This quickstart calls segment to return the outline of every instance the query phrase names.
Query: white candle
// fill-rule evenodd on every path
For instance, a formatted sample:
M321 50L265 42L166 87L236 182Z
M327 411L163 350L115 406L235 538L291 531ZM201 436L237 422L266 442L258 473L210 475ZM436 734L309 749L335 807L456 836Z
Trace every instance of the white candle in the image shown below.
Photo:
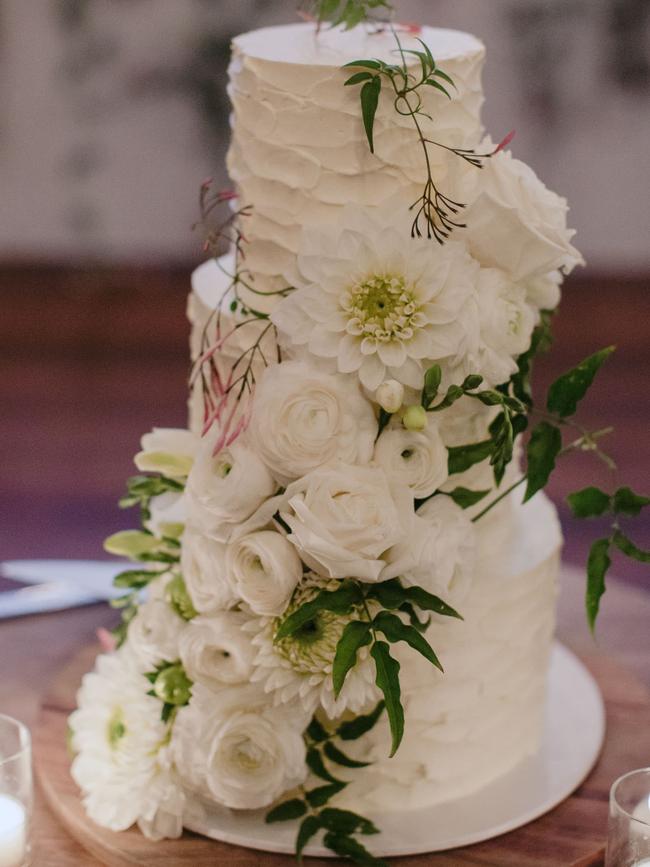
M12 797L0 794L0 867L21 867L26 859L27 849L27 816L26 811L22 804Z

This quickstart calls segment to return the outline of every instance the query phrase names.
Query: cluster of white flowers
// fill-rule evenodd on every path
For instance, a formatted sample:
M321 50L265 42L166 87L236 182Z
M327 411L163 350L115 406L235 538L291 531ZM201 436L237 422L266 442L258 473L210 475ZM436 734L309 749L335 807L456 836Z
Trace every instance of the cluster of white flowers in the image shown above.
M271 316L280 338L283 357L257 377L250 424L232 444L217 450L218 424L203 439L183 431L156 430L144 438L136 465L182 484L151 499L146 527L155 537L180 539L180 561L155 581L129 626L126 644L114 655L100 657L95 672L86 676L73 717L74 776L84 792L89 815L108 828L126 828L136 820L150 836L179 834L188 798L205 798L235 809L264 807L307 778L303 732L314 711L333 717L370 708L379 698L372 659L364 646L337 697L331 681L336 645L353 615L320 611L292 635L278 637L279 626L302 605L346 579L373 584L399 578L405 586L417 585L458 607L469 594L475 567L476 530L468 515L448 494L461 485L476 490L493 485L487 462L461 475L449 477L448 448L483 441L496 411L465 397L450 410L428 415L418 404L426 370L439 363L443 388L479 373L490 387L506 382L516 369L517 357L527 349L541 310L558 304L560 276L580 260L565 224L565 205L518 162L500 152L480 171L460 177L469 228L441 247L425 239L410 239L394 223L403 203L368 213L348 208L337 226L306 228L297 260L298 287L278 302ZM177 692L164 692L156 677L178 675ZM160 707L172 696L174 710L164 723ZM173 594L180 580L186 598L183 606Z

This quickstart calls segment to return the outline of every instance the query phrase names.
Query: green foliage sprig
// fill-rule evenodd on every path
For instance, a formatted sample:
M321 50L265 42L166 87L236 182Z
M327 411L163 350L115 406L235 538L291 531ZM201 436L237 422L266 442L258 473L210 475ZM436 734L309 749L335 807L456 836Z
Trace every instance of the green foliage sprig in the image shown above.
M301 789L301 796L286 801L273 808L266 816L266 823L272 823L302 819L296 839L296 856L301 863L305 846L320 831L324 831L323 843L327 848L357 864L375 867L387 867L385 862L374 857L353 835L373 835L380 832L370 820L351 811L326 806L331 799L349 784L333 775L337 767L353 769L365 767L369 764L352 759L340 748L339 743L357 740L373 728L383 713L385 705L382 700L371 712L342 723L332 732L315 717L305 732L307 766L316 777L325 783L309 790Z
M372 585L348 579L341 582L336 590L323 590L283 620L274 634L276 640L290 636L302 628L320 611L329 611L342 615L352 615L337 644L333 665L332 676L335 697L339 695L349 672L356 664L359 651L368 646L375 666L375 681L384 698L392 738L391 757L395 754L402 740L404 731L404 718L399 677L400 663L390 654L390 644L404 642L442 672L442 664L423 634L429 624L420 620L418 612L433 612L439 615L462 619L458 613L438 597L419 587L403 587L398 578Z
M179 708L188 704L190 699L193 683L188 677L181 663L165 661L143 675L153 687L146 693L162 701L161 718L164 723L173 722Z
M471 149L454 148L429 138L423 128L423 121L433 119L424 111L423 96L426 88L433 88L451 100L448 87L456 88L453 79L437 65L428 46L419 38L422 50L404 49L395 28L391 27L400 59L400 63L390 63L374 58L356 60L344 65L344 69L353 68L359 70L345 81L345 86L360 86L361 113L370 150L374 154L374 125L383 83L387 83L393 100L393 108L398 115L410 118L415 129L423 154L426 172L426 179L422 193L410 207L414 217L411 228L411 236L433 238L443 245L454 229L465 228L460 215L465 206L442 192L434 181L429 150L430 146L443 148L476 167L482 169L484 160L504 146L505 142L492 153L480 154ZM415 57L420 62L417 74L408 67L408 57Z
M343 26L347 31L364 22L385 21L391 17L394 11L393 4L387 0L309 0L301 4L300 8L304 16L315 19L319 26L328 23L333 27Z

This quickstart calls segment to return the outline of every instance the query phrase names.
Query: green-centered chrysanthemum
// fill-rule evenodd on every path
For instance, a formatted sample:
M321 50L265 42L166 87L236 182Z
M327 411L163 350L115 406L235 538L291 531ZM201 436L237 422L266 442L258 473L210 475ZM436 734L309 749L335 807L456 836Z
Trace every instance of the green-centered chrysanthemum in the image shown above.
M321 610L292 635L277 639L277 631L286 618L324 589L337 589L341 582L309 573L298 586L286 610L281 617L260 619L251 623L250 630L255 632L252 642L256 649L255 666L252 681L262 681L266 692L273 692L276 704L284 704L298 697L307 711L314 712L320 705L332 719L347 710L358 712L377 699L377 691L374 685L374 670L366 648L361 649L355 667L349 672L339 697L335 699L332 684L332 668L338 642L347 624L354 619L359 619L359 612L354 611L344 615Z
M349 317L346 330L351 335L364 337L371 341L386 342L394 339L409 340L413 337L415 330L426 323L426 319L420 311L414 287L408 284L403 276L388 274L374 274L355 284L342 294L340 301L343 312Z

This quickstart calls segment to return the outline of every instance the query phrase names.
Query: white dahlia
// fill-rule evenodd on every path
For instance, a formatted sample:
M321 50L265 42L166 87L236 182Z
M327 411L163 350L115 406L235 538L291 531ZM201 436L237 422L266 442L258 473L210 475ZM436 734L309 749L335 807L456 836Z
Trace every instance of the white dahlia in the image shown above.
M378 217L350 208L345 212L340 226L304 231L298 255L298 267L303 279L303 287L293 292L276 307L271 317L284 341L290 345L305 346L314 357L328 359L340 373L355 373L368 390L375 391L382 382L391 378L415 388L421 387L424 373L433 361L443 362L455 367L473 346L469 345L474 331L459 314L467 299L473 294L478 268L461 244L451 241L442 248L423 239L413 239L394 227L394 211L377 211Z
M78 707L69 717L74 757L71 769L72 776L82 790L85 807L90 818L98 824L115 831L125 830L137 821L145 834L156 839L162 836L177 837L181 835L184 798L174 776L166 745L168 728L161 720L161 701L147 694L152 686L138 670L128 650L124 648L113 655L102 655L97 658L95 670L85 675L77 697Z
M285 613L280 618L265 618L252 622L245 628L253 634L252 642L257 651L254 663L253 681L262 683L265 691L273 694L274 703L281 706L298 698L309 716L320 706L330 718L334 718L346 711L359 712L378 700L374 669L367 648L361 648L356 665L348 674L339 696L335 699L332 682L332 668L338 642L347 624L353 619L360 619L356 614L341 615L322 610L290 636L276 639L277 629L287 617L324 589L336 589L340 583L309 574L297 588Z

